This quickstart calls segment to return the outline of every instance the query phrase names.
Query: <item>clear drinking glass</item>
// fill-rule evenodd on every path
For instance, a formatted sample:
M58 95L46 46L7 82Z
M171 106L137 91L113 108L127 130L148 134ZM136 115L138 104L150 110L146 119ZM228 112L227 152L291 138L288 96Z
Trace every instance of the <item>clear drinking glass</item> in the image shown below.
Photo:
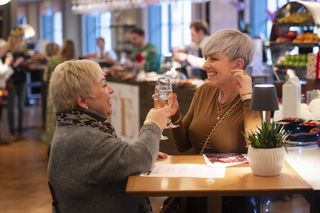
M163 102L160 98L160 94L158 89L158 85L156 84L155 86L155 90L153 96L152 95L154 102L154 108L157 109L164 107L166 105L164 100ZM168 137L163 135L162 133L161 136L160 140L167 140L168 138Z
M153 96L154 102L154 106L157 110L157 108L161 108L165 106L170 106L171 104L169 98L169 97L172 93L172 85L169 78L165 77L161 77L159 78L158 79L155 88L155 92ZM167 129L170 128L174 128L178 127L178 125L174 125L169 117L167 125L165 128ZM163 139L165 137L164 135Z

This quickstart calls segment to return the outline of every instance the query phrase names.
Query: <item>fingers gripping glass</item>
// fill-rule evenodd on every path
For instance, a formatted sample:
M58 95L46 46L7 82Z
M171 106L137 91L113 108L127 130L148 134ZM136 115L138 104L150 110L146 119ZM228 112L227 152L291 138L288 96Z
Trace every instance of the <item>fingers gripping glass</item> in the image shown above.
M154 102L154 106L156 109L161 108L165 106L170 106L172 98L171 100L169 97L172 93L172 85L169 78L165 77L160 77L162 78L158 78L155 88L155 92L153 96ZM165 126L166 129L179 127L176 125L175 125L172 123L170 118L168 118L168 122L166 128ZM168 139L168 137L162 135L160 139L164 140Z

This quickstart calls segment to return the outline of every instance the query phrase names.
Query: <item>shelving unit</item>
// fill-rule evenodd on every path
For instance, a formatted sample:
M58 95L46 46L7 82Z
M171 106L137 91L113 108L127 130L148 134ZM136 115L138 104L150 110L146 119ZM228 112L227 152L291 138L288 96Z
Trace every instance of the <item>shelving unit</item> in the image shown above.
M286 55L315 53L319 51L320 43L319 44L320 30L320 2L308 2L296 1L294 2L289 2L280 9L274 20L270 37L269 47L271 51L273 67L274 72L277 80L284 81L287 79L286 73L288 69L294 70L301 80L306 80L306 66L296 66L279 64L279 59ZM302 34L307 35L304 33L309 33L307 39L301 39L303 40L296 39L296 35L304 38Z
M132 46L130 42L130 34L131 30L137 26L136 13L136 11L132 9L127 9L129 10L117 11L113 12L112 21L112 23L110 27L112 32L112 47L116 54L117 54L117 57L120 61L121 55L122 53L129 54L130 54L132 50Z
M274 42L270 42L270 47L279 46L290 48L290 47L295 48L293 47L305 48L309 48L318 47L319 45L319 43L290 43Z

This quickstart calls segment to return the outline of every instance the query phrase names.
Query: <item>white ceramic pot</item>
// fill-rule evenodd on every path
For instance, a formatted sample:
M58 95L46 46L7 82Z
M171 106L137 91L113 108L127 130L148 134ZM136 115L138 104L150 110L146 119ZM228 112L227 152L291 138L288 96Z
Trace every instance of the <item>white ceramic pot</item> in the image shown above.
M285 151L284 147L277 148L265 149L254 148L250 146L249 145L248 151L249 165L251 169L253 174L259 176L276 176L280 174L284 164L285 158Z

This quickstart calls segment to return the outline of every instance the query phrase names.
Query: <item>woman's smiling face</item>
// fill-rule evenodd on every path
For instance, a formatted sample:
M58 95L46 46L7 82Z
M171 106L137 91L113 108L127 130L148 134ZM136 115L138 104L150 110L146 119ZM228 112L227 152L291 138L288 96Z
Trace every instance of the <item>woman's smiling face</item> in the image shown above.
M87 102L88 108L101 114L105 116L107 116L111 114L112 113L111 94L114 92L112 88L107 83L105 78L102 74L99 79L100 79L99 83L93 87L91 91L91 95L87 98Z
M218 86L226 83L233 79L233 74L232 76L231 70L235 69L235 63L229 59L229 57L225 54L221 52L217 52L206 56L206 60L203 66L203 67L207 74L209 83L213 85Z

